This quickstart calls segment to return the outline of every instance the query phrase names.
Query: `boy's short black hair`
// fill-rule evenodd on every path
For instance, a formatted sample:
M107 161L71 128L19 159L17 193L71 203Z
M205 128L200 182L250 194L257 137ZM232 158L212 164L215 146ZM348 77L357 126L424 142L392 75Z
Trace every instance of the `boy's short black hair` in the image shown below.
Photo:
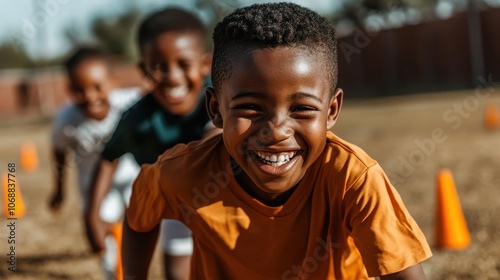
M138 45L141 53L143 52L145 44L153 40L165 32L191 32L198 33L204 48L207 48L206 43L206 34L207 32L204 24L196 16L189 12L179 8L166 8L150 15L143 20L139 27L137 41L138 39Z
M82 62L88 60L94 59L98 60L102 60L103 62L107 62L107 56L104 51L97 47L93 46L82 46L75 50L71 56L66 60L65 64L65 68L69 77L72 78L73 76L73 72L76 66Z
M241 54L242 50L253 47L262 48L272 48L280 46L305 47L313 52L323 54L326 62L326 70L329 74L332 85L332 93L336 86L337 80L337 52L334 28L327 19L308 9L292 3L270 3L266 4L256 4L246 7L237 9L226 17L215 27L213 35L214 49L212 68L212 83L217 93L223 81L229 79L232 65L231 61L235 55Z

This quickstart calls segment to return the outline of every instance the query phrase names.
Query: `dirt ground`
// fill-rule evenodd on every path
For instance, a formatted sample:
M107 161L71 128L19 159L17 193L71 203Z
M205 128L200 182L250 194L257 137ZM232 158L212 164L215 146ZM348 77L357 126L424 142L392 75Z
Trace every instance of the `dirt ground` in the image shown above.
M500 183L500 128L494 131L486 130L482 122L486 104L500 104L500 90L479 88L476 90L418 95L370 100L349 100L345 102L339 122L335 129L336 133L345 139L360 146L381 164L400 193L409 210L424 232L429 242L433 244L434 237L436 202L436 174L442 168L448 168L452 171L472 240L470 247L462 251L440 250L433 247L434 256L422 264L429 279L500 279ZM98 258L89 254L83 231L73 169L68 179L67 200L60 214L55 215L48 210L47 203L53 184L48 150L50 122L46 120L16 121L12 119L1 121L0 150L0 172L7 171L7 162L18 162L20 142L27 140L33 141L37 147L40 163L40 169L30 174L18 169L17 177L27 209L27 214L16 222L16 273L9 271L7 262L9 229L6 217L0 224L0 279L102 279ZM152 267L151 279L163 279L157 254Z

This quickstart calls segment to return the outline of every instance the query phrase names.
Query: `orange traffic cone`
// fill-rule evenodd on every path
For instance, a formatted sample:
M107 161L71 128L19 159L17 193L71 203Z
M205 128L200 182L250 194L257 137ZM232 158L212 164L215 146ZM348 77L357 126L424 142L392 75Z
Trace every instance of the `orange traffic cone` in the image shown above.
M24 215L25 211L25 208L18 182L17 183L17 178L13 176L13 173L4 173L3 178L3 182L4 206L3 204L4 212L4 216L10 218L18 218Z
M485 127L492 130L498 128L500 125L500 110L497 105L493 104L488 104L485 109L485 113L484 118Z
M36 149L35 145L31 142L25 142L21 145L20 150L20 164L22 169L28 172L36 171L38 168L38 158Z
M470 235L460 204L458 196L451 171L447 169L443 169L438 173L437 180L437 216L436 221L435 244L436 248L449 249L465 249L471 244Z
M112 225L110 234L115 240L117 247L117 259L115 271L115 279L118 280L123 280L122 260L121 255L122 235L123 230L122 223L118 223L113 225Z

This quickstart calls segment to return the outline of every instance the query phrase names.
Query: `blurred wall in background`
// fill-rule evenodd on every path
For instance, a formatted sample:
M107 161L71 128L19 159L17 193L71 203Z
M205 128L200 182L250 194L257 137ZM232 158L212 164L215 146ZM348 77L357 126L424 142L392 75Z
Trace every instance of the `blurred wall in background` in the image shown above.
M478 79L481 75L486 79L490 74L494 79L500 76L500 38L498 28L500 24L500 8L480 11L477 16L468 12L459 13L445 20L438 20L381 31L376 33L358 30L349 36L339 39L338 55L339 59L339 84L346 92L346 97L375 97L393 95L400 95L420 92L439 91L470 88L478 84Z
M61 105L69 102L69 98L67 90L68 84L65 71L60 67L52 67L41 69L33 69L28 72L25 70L0 70L0 90L1 94L0 107L0 120L13 116L22 114L41 115L48 117L55 115ZM135 64L128 64L118 63L112 65L113 73L119 81L120 87L141 87L141 77Z

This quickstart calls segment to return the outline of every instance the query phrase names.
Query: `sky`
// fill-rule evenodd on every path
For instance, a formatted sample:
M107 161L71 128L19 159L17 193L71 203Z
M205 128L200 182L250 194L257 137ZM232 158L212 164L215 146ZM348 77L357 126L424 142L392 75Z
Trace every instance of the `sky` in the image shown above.
M51 58L66 52L72 47L63 34L69 28L77 29L83 34L88 33L90 24L95 17L103 15L111 16L122 13L133 7L145 13L170 5L180 6L193 10L193 0L143 0L139 1L127 0L3 0L0 12L0 41L7 42L15 49L23 45L30 55L36 58ZM290 0L296 3L307 7L324 14L328 13L339 7L341 1L323 0ZM226 6L238 6L244 4L270 2L281 2L269 0L224 0ZM202 18L207 15L199 14Z

